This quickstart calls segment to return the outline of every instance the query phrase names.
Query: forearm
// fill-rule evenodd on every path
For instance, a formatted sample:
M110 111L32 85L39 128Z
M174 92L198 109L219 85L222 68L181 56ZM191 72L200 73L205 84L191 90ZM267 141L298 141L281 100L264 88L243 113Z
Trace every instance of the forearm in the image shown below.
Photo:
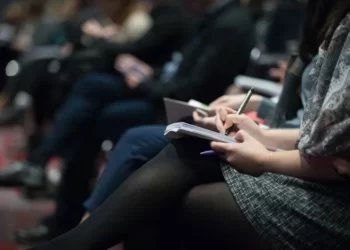
M263 160L262 164L266 171L271 173L289 176L305 179L320 181L345 181L345 179L340 176L332 169L331 162L326 160L319 160L318 164L314 164L310 165L305 159L303 155L297 150L292 151L276 152L270 152Z
M285 150L291 150L295 149L295 146L300 137L300 133L298 129L291 129L287 130L281 129L272 130L265 130L264 133L264 144L270 146Z

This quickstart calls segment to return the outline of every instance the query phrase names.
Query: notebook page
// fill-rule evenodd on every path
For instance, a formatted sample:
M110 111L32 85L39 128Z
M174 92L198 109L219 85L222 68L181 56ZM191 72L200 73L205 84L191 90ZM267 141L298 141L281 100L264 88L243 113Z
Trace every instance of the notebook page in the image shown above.
M203 128L193 125L182 122L178 122L170 125L166 128L164 135L167 136L173 137L174 138L178 138L182 136L180 135L185 135L192 136L204 139L211 141L223 142L228 143L239 143L233 138L220 133ZM268 146L266 146L267 149L271 151L276 152L285 151L283 150Z

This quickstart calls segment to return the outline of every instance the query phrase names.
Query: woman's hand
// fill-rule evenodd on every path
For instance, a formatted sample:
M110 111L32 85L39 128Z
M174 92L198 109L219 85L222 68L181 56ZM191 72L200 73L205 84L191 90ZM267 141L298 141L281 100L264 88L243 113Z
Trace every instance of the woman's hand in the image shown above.
M228 143L212 142L211 145L212 149L217 152L222 154L222 156L232 167L241 172L255 176L259 176L266 172L263 162L270 152L266 148L266 147L253 137L246 132L241 129L235 136L234 138L241 143Z
M200 114L196 111L194 111L192 116L197 125L201 127L215 131L217 131L216 124L216 117L214 116L209 117L205 117Z
M332 160L333 167L337 173L341 176L345 178L350 179L350 162L344 160L340 158L336 158Z
M235 126L238 130L243 130L245 131L255 138L255 139L264 144L266 143L265 138L265 131L252 119L244 114L240 115L237 114L236 111L229 108L219 108L218 110L217 108L216 119L216 126L218 131L222 133L225 133L227 129L233 127L231 126ZM235 135L237 131L233 130L230 135L231 136L235 136Z

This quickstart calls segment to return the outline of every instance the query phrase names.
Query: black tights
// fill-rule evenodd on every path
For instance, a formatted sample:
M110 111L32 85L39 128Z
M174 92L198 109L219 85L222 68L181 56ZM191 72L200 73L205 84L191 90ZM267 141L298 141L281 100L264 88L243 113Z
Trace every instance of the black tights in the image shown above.
M97 250L106 249L133 236L162 218L167 218L171 220L180 215L182 220L176 220L183 226L183 230L179 231L177 237L184 235L191 240L192 244L191 248L212 249L267 249L262 247L262 243L258 235L242 214L222 176L218 161L215 157L200 157L199 152L208 149L208 143L190 138L179 140L165 148L160 154L137 171L124 182L98 210L91 215L89 219L69 232L35 249L36 250Z

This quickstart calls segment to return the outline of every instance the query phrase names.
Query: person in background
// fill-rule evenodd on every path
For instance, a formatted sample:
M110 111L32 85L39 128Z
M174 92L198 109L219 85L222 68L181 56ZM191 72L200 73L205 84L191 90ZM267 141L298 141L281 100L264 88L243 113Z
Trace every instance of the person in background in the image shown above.
M338 172L341 164L333 162L335 157L349 162L350 138L349 76L350 68L349 60L350 40L350 3L342 0L334 1L308 0L304 38L300 48L300 61L307 65L315 55L319 56L306 80L313 82L312 94L308 101L300 130L263 130L252 120L240 124L242 116L227 108L220 108L217 113L216 126L219 132L223 133L235 124L239 129L229 134L240 143L207 142L199 139L189 138L177 140L131 176L117 189L103 205L84 222L69 232L32 250L85 249L94 250L107 248L137 233L140 229L165 218L174 218L180 225L177 238L181 232L189 241L189 245L198 249L345 249L349 249L350 221L350 184L343 172ZM208 157L199 156L209 146L218 154ZM172 223L168 220L164 231L170 230L178 224ZM282 150L267 150L266 145Z
M84 34L93 38L105 39L117 43L122 44L134 42L142 37L152 27L152 19L149 15L151 8L146 2L131 0L121 0L117 1L109 0L104 0L102 1L97 1L97 7L101 9L106 15L109 20L101 20L101 23L94 19L86 21L82 27ZM104 22L108 24L103 25Z
M284 0L282 1L276 1L276 7L271 16L270 21L270 26L266 35L265 40L266 52L271 53L279 53L292 52L293 48L289 48L292 44L289 42L297 41L299 37L303 22L304 10L304 6L300 5L297 0Z
M62 155L65 160L66 166L62 182L57 199L57 209L54 216L54 221L59 225L56 229L50 226L44 225L45 231L41 230L43 224L31 230L21 231L18 235L18 240L45 239L64 232L80 221L84 213L83 202L88 196L90 187L89 183L95 171L94 161L100 149L101 139L109 139L116 142L122 133L128 128L144 124L154 123L156 119L155 114L163 115L163 109L162 99L167 96L182 100L187 100L194 97L209 102L221 94L239 72L243 72L249 59L250 52L254 44L254 28L249 11L237 1L214 0L201 2L201 8L206 11L204 20L199 26L196 32L184 47L181 53L176 53L172 61L166 64L160 74L154 71L152 67L129 55L119 56L116 61L117 68L124 73L125 80L119 77L101 74L90 74L81 79L75 86L72 94L62 109L60 118L55 125L54 131L49 135L35 153L31 155L29 161L16 163L21 169L14 165L0 173L1 185L44 185L44 165L52 155ZM142 80L129 74L136 70L144 76ZM31 176L29 181L21 176ZM134 66L129 69L130 59ZM214 81L220 83L213 85ZM39 182L34 183L34 179Z

